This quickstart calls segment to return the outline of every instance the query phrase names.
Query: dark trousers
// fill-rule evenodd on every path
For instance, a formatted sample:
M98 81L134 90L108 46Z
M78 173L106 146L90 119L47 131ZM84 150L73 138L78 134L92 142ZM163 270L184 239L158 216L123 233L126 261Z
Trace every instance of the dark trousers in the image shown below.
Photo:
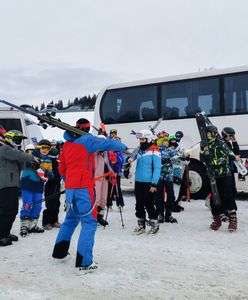
M57 195L53 198L51 198L47 201L45 201L46 208L43 212L42 225L53 224L58 221L58 217L60 204L60 195ZM60 192L60 181L59 183L55 181L48 181L45 186L45 197L47 197L55 194Z
M147 210L148 215L150 219L157 219L157 214L154 201L154 194L149 191L151 187L151 183L135 182L135 188L136 208L136 217L139 218L145 219Z
M210 202L210 203L213 216L214 215L223 213L227 211L237 210L235 199L233 195L233 180L231 176L228 176L224 177L216 178L216 182L221 202L221 205L217 206L216 207L213 203L212 196Z
M114 188L110 182L108 182L108 188L107 205L108 207L113 205L113 200L116 196L116 205L119 206L124 206L124 202L122 193L121 188L121 176L117 175L116 179L117 181L116 186L115 184Z
M169 182L162 179L160 179L157 185L157 191L154 196L155 196L155 201L156 207L158 214L164 214L164 210L166 210L170 212L173 212L175 200L173 185L173 182ZM164 188L166 191L167 199L165 203L164 201Z
M0 190L0 239L3 238L8 237L9 234L18 212L18 203L19 205L18 198L18 188L16 187L7 187L9 188L4 188Z

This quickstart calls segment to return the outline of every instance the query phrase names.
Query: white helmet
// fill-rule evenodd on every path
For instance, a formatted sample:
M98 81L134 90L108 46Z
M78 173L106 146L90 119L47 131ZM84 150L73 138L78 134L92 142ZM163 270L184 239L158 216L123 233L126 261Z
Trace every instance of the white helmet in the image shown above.
M31 150L35 150L35 148L34 144L29 144L25 147L25 151Z
M148 143L150 143L154 138L154 136L150 130L144 129L136 133L136 137L139 139L142 138L146 138Z

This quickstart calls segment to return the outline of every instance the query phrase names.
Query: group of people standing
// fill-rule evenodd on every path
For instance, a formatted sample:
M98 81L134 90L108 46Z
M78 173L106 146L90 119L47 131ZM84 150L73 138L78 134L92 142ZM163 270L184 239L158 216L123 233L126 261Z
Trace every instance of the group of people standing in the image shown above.
M56 227L60 229L55 243L52 255L55 259L63 259L67 257L72 235L77 225L81 223L81 230L78 242L77 253L75 266L82 271L88 271L98 268L93 259L94 236L97 226L97 221L102 225L107 226L102 214L107 206L110 210L115 196L117 206L121 209L124 205L120 181L121 181L122 165L129 165L136 161L135 182L135 209L137 220L137 227L133 230L137 234L143 234L147 223L150 227L148 234L156 234L159 229L159 222L178 223L172 214L176 201L185 196L185 191L180 191L179 198L175 200L173 180L173 159L178 156L178 147L183 134L180 130L173 136L164 131L159 132L156 136L149 130L140 130L136 135L140 145L131 153L127 153L127 146L123 144L117 134L117 129L112 129L108 135L102 127L97 137L89 133L91 124L87 119L81 118L76 123L76 128L82 130L82 136L66 130L64 134L65 143L54 143L47 140L41 140L36 146L28 145L24 151L20 151L20 145L25 137L19 132L15 130L3 133L0 145L0 175L3 179L0 183L0 246L9 245L19 238L9 233L18 211L18 188L21 187L22 199L23 203L20 215L21 222L20 235L26 236L30 233L41 233ZM229 221L229 231L236 231L237 223L235 196L236 191L233 160L239 160L239 148L235 138L234 129L227 127L223 129L221 139L217 134L217 128L213 126L207 126L207 133L209 141L208 153L201 144L200 158L204 162L210 160L214 171L221 201L221 205L216 208L210 195L212 216L214 220L209 227L213 230L218 230L221 225L223 214L227 214ZM64 182L66 197L66 216L62 225L58 222L60 186L61 178ZM43 212L42 229L37 224L41 212L43 191L47 200L52 195L54 201L46 201L46 208Z
M0 171L1 180L0 197L0 246L6 246L11 245L13 241L18 241L18 237L10 233L13 223L18 212L18 197L20 192L22 200L22 206L20 212L20 236L25 237L30 233L43 233L45 229L50 230L55 227L59 228L60 224L58 218L60 203L60 175L58 171L58 160L62 142L50 141L43 139L36 144L30 144L25 147L24 151L21 149L22 141L27 138L18 130L11 130L1 134L0 153L0 160L1 164ZM46 207L43 212L42 221L43 228L38 226L38 222L42 207L42 201L43 192L47 198L51 196L53 201L45 201Z

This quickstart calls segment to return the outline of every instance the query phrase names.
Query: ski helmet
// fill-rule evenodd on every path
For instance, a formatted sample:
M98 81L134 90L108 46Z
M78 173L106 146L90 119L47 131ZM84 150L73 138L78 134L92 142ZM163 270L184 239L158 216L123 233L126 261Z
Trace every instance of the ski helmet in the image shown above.
M90 123L87 119L83 118L79 119L76 123L76 128L78 128L82 130L82 131L89 132L91 124Z
M161 130L163 131L158 132L157 136L158 138L162 138L166 136L167 137L169 137L169 133L166 133L168 132Z
M31 150L35 150L35 148L34 144L29 144L25 147L25 151Z
M51 147L51 142L50 141L46 139L43 139L39 141L38 146L46 146Z
M165 136L160 138L157 140L157 145L160 146L162 145L164 141L169 141L169 136Z
M150 143L154 138L154 137L151 131L146 129L144 129L136 133L136 138L140 139L143 138L147 139L147 142Z
M4 135L6 141L12 144L19 146L21 143L23 139L27 139L27 137L23 135L23 133L18 130L11 130L7 132Z
M175 133L175 137L179 139L181 139L184 135L182 131L178 131Z
M225 136L230 135L235 135L235 130L233 128L229 127L225 127L224 129L223 127L222 134L223 135L227 135Z
M216 126L212 125L207 125L206 127L206 131L209 132L215 132L213 133L217 134L218 130Z
M172 135L169 136L169 141L174 140L176 140L176 136Z

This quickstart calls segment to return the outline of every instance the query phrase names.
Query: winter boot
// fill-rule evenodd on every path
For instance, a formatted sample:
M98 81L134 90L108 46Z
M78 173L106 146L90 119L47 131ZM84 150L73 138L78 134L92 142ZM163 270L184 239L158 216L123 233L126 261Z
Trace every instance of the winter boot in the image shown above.
M28 231L29 221L28 219L21 219L20 224L20 234L22 237L26 237L28 235Z
M157 233L159 229L159 225L158 221L154 219L150 219L150 223L149 221L151 227L149 231L148 230L148 234L155 234Z
M176 221L178 220L173 217L171 212L170 211L166 211L165 218L165 222L168 223L179 223Z
M211 229L217 231L221 226L222 225L221 216L219 213L218 215L214 215L213 218L214 221L211 223L210 228Z
M164 214L160 213L158 216L158 223L164 223Z
M11 238L11 241L17 242L18 240L18 236L17 236L13 234L9 234L8 237L10 240Z
M12 245L12 240L8 237L4 238L1 238L0 241L0 246L4 247L5 246Z
M229 213L229 224L228 228L229 232L233 232L237 230L237 217L236 212L231 212L233 213Z
M135 234L139 235L143 233L145 233L145 220L143 218L139 218L138 221L138 225L135 227L134 232Z
M38 218L34 219L30 219L29 222L29 228L28 232L31 233L43 233L44 231L44 229L37 226L38 220Z

